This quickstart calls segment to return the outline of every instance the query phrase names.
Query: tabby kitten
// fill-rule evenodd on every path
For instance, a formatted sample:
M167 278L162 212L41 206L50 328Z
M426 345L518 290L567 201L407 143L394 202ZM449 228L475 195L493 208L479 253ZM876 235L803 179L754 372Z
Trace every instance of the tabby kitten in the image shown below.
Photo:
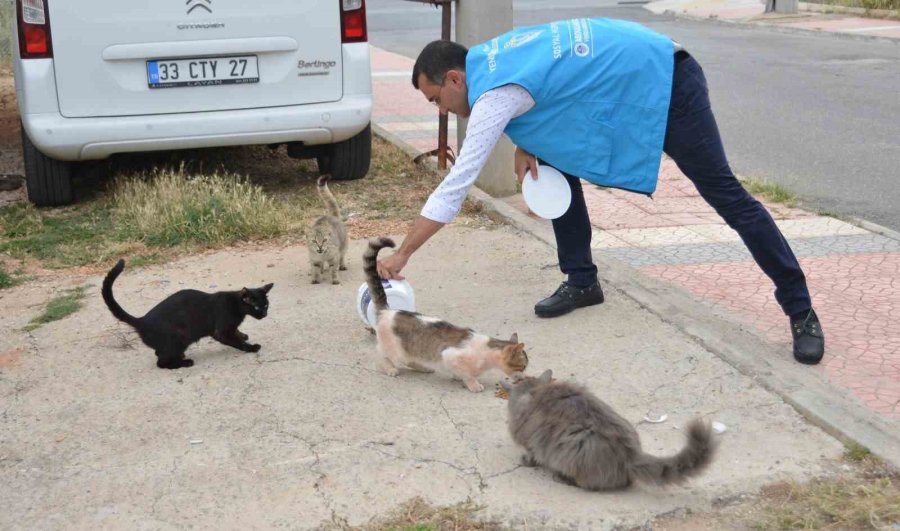
M120 259L106 276L102 286L102 296L113 316L134 328L145 345L155 350L158 368L176 369L193 366L193 360L184 358L186 349L201 338L209 336L219 342L246 352L258 352L261 345L247 343L248 336L237 329L247 315L260 319L266 317L268 306L267 292L273 287L272 283L253 289L244 288L238 291L209 293L188 289L179 291L169 296L140 318L128 314L113 297L112 287L114 282L124 269L125 261Z
M384 247L395 247L394 242L388 238L376 238L371 240L363 259L368 288L377 312L375 331L377 338L378 368L390 376L398 376L400 366L423 372L433 372L437 369L446 370L463 381L471 392L481 392L485 388L476 378L490 369L500 369L509 376L524 371L528 363L528 357L516 333L507 341L492 338L465 328L461 328L444 321L412 312L389 310L382 281L377 272L377 253Z
M316 284L320 283L326 269L330 269L333 284L340 284L338 271L346 270L345 255L348 243L346 227L342 219L339 207L333 195L326 184L331 176L323 175L318 178L317 185L317 190L328 210L328 214L318 217L313 223L308 234L309 259L313 278L311 283Z
M500 384L509 392L508 411L508 426L513 440L527 450L522 460L526 466L541 465L552 471L558 480L589 490L608 490L628 487L634 479L661 485L684 482L686 478L701 473L712 459L715 449L709 426L699 419L692 420L687 427L688 444L676 455L662 458L649 455L642 451L637 431L631 424L582 386L553 380L549 369L538 378L528 377L513 385L505 381Z

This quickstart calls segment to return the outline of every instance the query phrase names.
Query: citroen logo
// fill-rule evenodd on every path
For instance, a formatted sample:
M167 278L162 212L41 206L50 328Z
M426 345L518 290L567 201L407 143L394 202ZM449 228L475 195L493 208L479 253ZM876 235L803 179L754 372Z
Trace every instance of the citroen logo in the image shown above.
M209 7L212 3L211 0L186 0L187 10L187 14L191 14L194 10L201 9L205 10L209 13L212 13L212 9Z

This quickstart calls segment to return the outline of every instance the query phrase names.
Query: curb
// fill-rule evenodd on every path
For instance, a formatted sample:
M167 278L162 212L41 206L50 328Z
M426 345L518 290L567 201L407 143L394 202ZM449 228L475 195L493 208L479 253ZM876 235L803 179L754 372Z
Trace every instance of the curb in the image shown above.
M716 17L706 17L681 13L668 9L660 13L653 11L645 4L644 9L658 15L716 24L733 27L735 26L747 28L766 28L779 33L798 35L828 35L840 39L888 42L900 46L900 38L886 37L880 36L817 30L780 26L759 21L733 20L720 19Z
M703 302L676 286L654 279L619 261L595 257L602 281L619 293L631 299L644 309L687 336L765 389L779 396L813 424L841 441L852 441L863 446L896 468L900 469L900 430L867 408L847 393L830 385L818 371L794 362L785 351L762 338L732 316ZM491 196L474 186L468 196L479 203L489 216L499 218L555 249L555 238L549 223L530 218L504 202ZM418 151L401 139L373 123L374 133L412 156L418 155ZM432 160L426 165L439 172Z
M848 14L860 16L864 18L870 18L889 21L900 21L900 18L895 18L900 16L900 10L880 9L869 9L858 7L850 7L833 4L822 4L810 2L798 2L799 11L827 14ZM865 16L870 14L875 15L875 17Z
M900 232L895 231L886 227L855 217L851 217L846 220L852 224L869 231L900 242Z

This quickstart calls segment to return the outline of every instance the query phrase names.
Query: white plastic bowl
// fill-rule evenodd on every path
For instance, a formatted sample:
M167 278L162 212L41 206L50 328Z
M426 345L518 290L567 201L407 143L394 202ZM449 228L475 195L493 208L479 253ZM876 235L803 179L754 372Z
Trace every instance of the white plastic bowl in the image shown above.
M571 203L571 190L564 176L556 169L542 164L538 170L538 180L532 179L530 171L526 173L522 185L523 197L530 210L539 216L546 219L556 219L566 213Z
M388 305L390 309L395 310L415 311L415 300L413 288L406 280L382 280L382 284L385 290ZM358 290L356 305L359 315L362 320L367 326L374 327L376 323L376 311L370 295L367 283L363 283Z

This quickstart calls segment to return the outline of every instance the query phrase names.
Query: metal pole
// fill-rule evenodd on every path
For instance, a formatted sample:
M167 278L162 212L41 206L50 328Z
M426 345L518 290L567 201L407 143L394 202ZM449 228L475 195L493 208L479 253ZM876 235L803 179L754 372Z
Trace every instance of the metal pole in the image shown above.
M442 170L447 169L448 126L448 115L439 113L438 152L438 168ZM441 4L442 14L442 28L441 39L449 41L451 28L451 5L448 1Z
M424 153L415 158L416 162L425 157L431 156L436 154L438 158L438 167L443 170L447 168L447 160L456 161L448 145L448 116L439 114L438 149ZM441 39L449 41L451 36L451 27L452 3L458 0L406 0L423 3L427 3L436 7L440 6L442 13L442 22Z
M456 42L468 47L484 42L513 28L513 0L460 0L456 6ZM508 139L501 137L482 170L476 183L482 190L495 197L513 196L517 190L514 168L514 147ZM457 127L458 145L463 146L466 127L466 119L457 117Z

